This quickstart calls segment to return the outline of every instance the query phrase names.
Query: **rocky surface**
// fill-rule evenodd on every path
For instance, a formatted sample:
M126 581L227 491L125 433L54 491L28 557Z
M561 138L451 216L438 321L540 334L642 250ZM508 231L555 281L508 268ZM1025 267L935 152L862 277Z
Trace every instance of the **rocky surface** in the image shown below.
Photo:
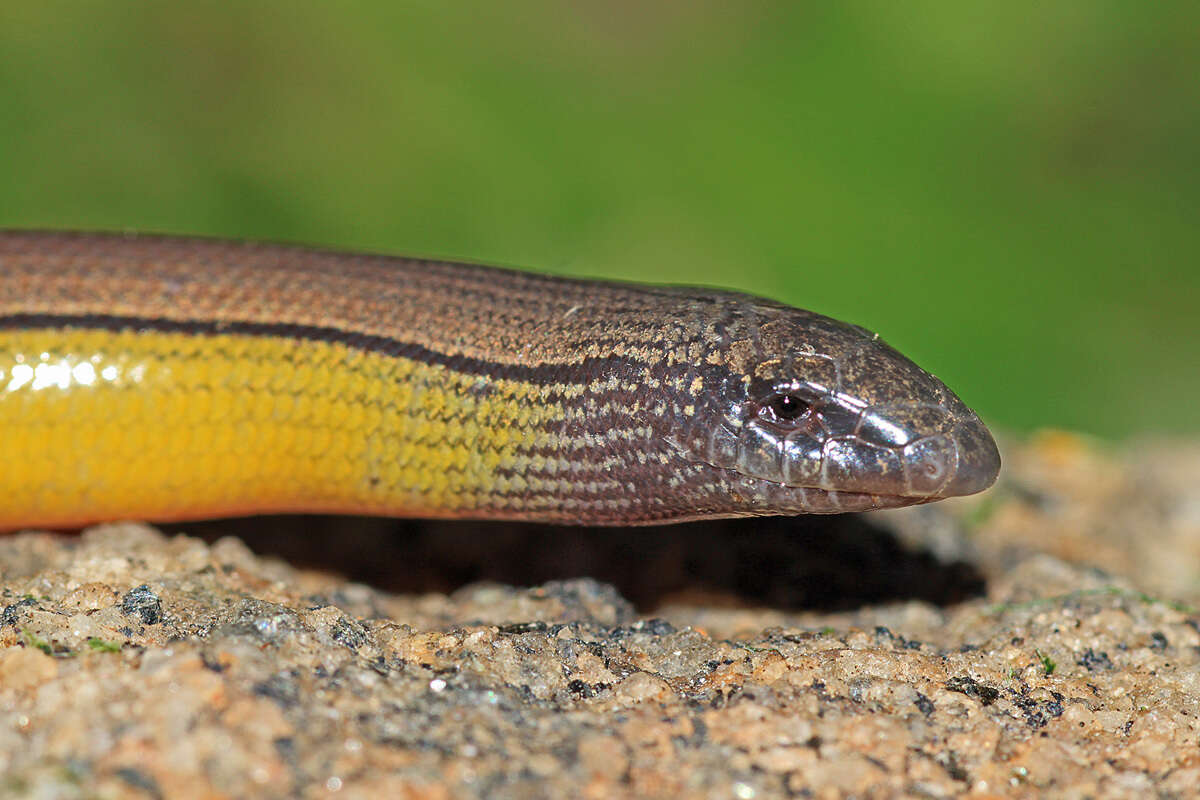
M168 533L134 523L94 528L79 536L30 532L0 538L0 794L42 797L720 797L1191 797L1200 789L1200 444L1147 444L1117 451L1062 433L1008 446L1002 483L982 497L857 518L755 521L618 532L470 525L390 526L384 522L306 519L177 526Z

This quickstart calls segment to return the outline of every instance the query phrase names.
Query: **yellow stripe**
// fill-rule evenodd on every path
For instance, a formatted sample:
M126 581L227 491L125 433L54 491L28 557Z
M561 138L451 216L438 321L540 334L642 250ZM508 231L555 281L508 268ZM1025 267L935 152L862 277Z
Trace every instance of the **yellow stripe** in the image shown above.
M0 526L77 524L116 517L182 519L254 511L318 511L453 516L496 505L493 493L524 489L495 472L533 464L527 449L558 444L545 424L565 417L561 404L521 400L541 388L510 380L489 380L483 388L480 376L333 343L277 337L49 329L0 332Z

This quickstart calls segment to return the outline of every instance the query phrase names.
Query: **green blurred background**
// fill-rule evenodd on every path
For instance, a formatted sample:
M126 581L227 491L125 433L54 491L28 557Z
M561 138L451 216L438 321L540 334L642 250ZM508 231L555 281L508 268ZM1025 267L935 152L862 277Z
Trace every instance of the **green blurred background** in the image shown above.
M272 239L507 263L564 273L718 285L765 294L869 326L947 381L991 422L1010 431L1059 425L1111 436L1200 431L1200 184L1200 4L1112 2L719 2L712 0L521 2L65 2L0 3L0 226L132 229Z

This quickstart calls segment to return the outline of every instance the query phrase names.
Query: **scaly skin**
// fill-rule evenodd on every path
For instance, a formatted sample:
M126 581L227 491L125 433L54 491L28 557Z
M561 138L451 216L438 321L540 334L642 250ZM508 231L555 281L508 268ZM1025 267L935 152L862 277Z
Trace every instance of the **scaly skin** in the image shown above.
M940 382L863 329L751 296L718 291L573 280L470 265L191 239L13 232L0 234L0 527L76 525L115 518L180 519L267 512L334 512L443 517L503 518L590 524L641 524L713 517L846 511L907 505L981 490L992 483L1000 464L994 443L977 416Z

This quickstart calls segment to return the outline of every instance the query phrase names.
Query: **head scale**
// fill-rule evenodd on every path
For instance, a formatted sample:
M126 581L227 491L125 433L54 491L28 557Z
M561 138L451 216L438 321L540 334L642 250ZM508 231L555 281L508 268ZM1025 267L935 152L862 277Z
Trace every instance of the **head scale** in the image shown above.
M1000 459L991 435L975 413L937 379L866 330L810 312L749 298L723 307L724 318L709 321L704 339L708 350L701 364L692 364L676 417L678 429L669 436L680 459L703 467L695 478L707 482L708 503L728 501L727 514L755 514L846 511L902 506L981 491L995 481Z

